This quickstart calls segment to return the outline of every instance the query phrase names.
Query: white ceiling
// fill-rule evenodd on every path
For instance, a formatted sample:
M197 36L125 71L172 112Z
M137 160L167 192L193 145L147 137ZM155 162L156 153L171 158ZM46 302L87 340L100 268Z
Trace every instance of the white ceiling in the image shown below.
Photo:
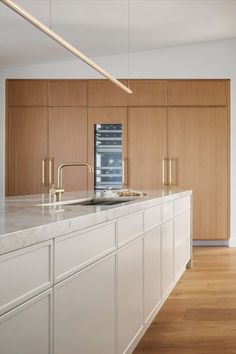
M236 0L130 0L130 51L136 51L147 50L170 46L236 37ZM100 56L127 52L128 44L128 0L52 0L52 29L56 31L79 49L89 56ZM72 55L63 49L9 9L0 3L0 68L73 59ZM50 0L15 0L15 2L23 7L45 23L49 25L49 6Z

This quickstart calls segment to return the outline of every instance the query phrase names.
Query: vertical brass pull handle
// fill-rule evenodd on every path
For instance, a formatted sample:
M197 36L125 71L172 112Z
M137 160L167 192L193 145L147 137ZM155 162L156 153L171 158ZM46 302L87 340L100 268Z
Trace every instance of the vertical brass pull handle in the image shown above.
M170 158L169 161L169 185L171 188L172 184L172 160L174 160Z
M48 162L48 174L49 186L53 185L52 184L52 162L51 157Z
M126 165L127 159L123 159L122 162L122 186L127 186L126 175L126 167L125 169Z
M166 182L165 167L165 163L168 162L169 159L167 158L163 158L162 161L162 184L163 186L167 186L168 185L168 181Z
M42 180L42 185L45 186L45 159L41 161L41 166Z

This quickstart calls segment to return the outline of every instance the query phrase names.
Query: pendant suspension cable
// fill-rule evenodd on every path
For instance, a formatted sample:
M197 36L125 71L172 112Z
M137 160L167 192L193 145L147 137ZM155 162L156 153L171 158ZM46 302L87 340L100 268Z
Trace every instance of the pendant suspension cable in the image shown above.
M128 8L128 26L127 33L128 31L127 35L128 33L127 42L127 53L128 69L128 88L130 88L130 0L127 0Z
M49 0L49 7L50 21L50 30L52 30L52 0Z
M55 32L51 30L48 26L45 25L31 14L25 10L21 7L10 0L0 0L0 2L7 6L12 10L41 31L63 47L77 57L83 61L98 72L124 91L129 94L132 94L132 91L109 73L101 67L94 62L84 54L76 48Z

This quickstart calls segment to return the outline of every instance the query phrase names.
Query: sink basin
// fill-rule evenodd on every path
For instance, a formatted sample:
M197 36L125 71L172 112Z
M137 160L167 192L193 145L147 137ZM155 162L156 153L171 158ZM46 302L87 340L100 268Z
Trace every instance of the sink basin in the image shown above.
M74 206L79 205L83 206L94 205L113 205L121 203L128 202L138 199L143 198L141 197L94 197L90 198L86 198L74 200L64 201L60 202L50 203L37 204L36 206L54 207L57 206Z
M80 205L84 206L93 205L113 205L121 203L133 201L134 200L138 198L132 197L95 197L90 199L82 202L78 202L67 204L68 205Z

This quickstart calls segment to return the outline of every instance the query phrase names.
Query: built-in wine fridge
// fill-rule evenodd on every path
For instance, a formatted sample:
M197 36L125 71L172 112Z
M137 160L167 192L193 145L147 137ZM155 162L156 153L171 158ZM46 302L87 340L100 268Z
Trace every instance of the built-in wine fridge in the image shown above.
M95 150L94 154L95 158L95 168L94 181L95 189L99 190L102 189L118 189L122 188L122 124L95 124L94 129L94 144Z

